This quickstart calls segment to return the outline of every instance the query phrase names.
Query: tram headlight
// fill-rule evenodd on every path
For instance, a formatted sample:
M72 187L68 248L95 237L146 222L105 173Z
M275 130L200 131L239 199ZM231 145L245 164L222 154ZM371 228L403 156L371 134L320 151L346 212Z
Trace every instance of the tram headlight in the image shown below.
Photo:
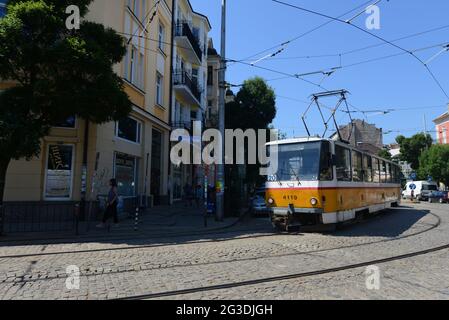
M312 206L317 206L318 204L318 200L315 198L311 198L310 202Z
M275 204L274 203L274 199L273 198L269 198L268 200L268 204L271 205Z

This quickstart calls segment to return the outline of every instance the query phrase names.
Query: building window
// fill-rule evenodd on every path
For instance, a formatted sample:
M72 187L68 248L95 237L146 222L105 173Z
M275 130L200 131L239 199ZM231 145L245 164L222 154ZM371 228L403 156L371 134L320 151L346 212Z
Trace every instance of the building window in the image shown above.
M136 196L137 184L137 158L125 154L119 153L115 153L115 161L114 170L118 185L118 192L120 196L128 197L132 197Z
M446 128L443 128L442 133L442 138L443 144L448 144L448 133Z
M140 53L138 49L134 46L130 46L127 51L124 62L124 77L127 81L131 83L140 89L143 89L144 85L144 68L145 64L144 54Z
M141 21L143 25L147 24L145 22L147 15L146 0L143 0L141 3L142 7L141 8Z
M164 51L165 47L165 29L163 25L161 24L159 24L158 42L158 46L161 51Z
M70 116L72 117L69 117L63 121L57 122L53 124L53 127L58 128L63 128L74 129L76 126L76 117L74 116Z
M208 86L213 86L214 83L213 78L213 66L208 66L208 70L207 81Z
M156 79L156 104L162 106L163 106L163 76L158 73L157 72Z
M136 143L140 143L141 141L141 132L142 124L139 122L133 119L128 117L128 118L116 122L116 136L122 139L132 142Z
M48 150L45 183L45 199L52 200L70 200L72 196L73 165L74 159L74 146L70 145L58 145L49 145Z
M194 68L192 68L192 80L195 85L198 86L199 82L198 80L199 76L198 69Z

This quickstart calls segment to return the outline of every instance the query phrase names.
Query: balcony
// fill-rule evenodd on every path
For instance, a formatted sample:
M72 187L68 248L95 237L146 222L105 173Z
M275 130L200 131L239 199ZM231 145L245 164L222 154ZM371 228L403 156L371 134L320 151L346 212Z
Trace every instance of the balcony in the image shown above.
M185 129L189 131L192 129L192 122L190 121L175 121L171 123L171 127L173 130L178 129Z
M202 61L202 56L203 54L199 44L198 39L194 35L188 23L186 22L178 22L175 29L175 36L178 43L178 48L185 56L189 58L190 61L196 64L201 65Z
M174 84L174 90L179 94L189 103L193 105L201 106L201 90L196 82L192 80L188 73L184 71L175 71L173 78Z

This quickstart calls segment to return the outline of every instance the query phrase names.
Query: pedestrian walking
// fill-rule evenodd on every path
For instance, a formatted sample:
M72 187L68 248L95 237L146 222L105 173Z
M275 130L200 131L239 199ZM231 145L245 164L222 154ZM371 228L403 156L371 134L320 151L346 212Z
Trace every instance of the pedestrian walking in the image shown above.
M186 208L188 206L192 207L193 206L194 194L193 187L188 183L186 183L184 187L184 192L185 204Z
M199 208L202 200L203 200L203 190L201 185L197 185L195 189L195 200L197 208Z
M118 214L117 210L118 202L118 189L117 180L115 179L111 179L109 183L110 185L110 191L109 189L108 195L105 212L104 213L103 219L101 224L97 225L98 228L104 228L107 221L112 217L115 225L118 225Z

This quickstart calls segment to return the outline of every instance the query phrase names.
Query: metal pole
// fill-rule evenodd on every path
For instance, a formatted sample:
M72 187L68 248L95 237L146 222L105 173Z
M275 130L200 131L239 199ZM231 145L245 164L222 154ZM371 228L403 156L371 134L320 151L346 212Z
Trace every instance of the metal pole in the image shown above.
M226 0L222 0L222 14L221 37L221 59L219 75L219 128L222 138L222 144L220 147L222 151L222 155L221 162L218 166L217 183L216 203L217 207L217 220L222 221L224 217L224 194L225 188L224 165L224 161L225 157L224 153L225 119L225 98L226 90L225 86L226 56Z

